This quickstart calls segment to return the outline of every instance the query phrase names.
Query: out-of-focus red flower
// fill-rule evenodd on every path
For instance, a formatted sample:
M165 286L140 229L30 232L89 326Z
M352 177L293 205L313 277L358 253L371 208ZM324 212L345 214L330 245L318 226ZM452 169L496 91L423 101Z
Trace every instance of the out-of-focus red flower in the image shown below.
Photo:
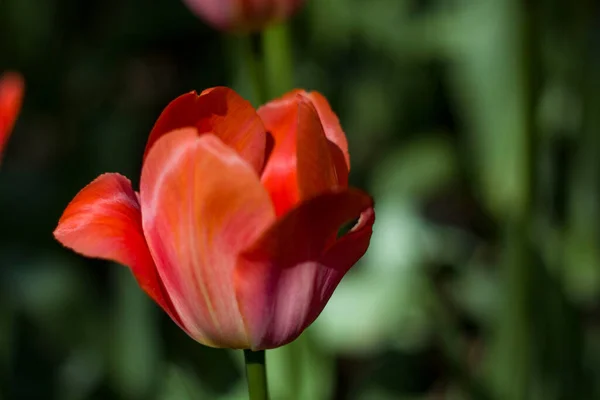
M350 164L346 138L335 115L324 97L314 92L295 91L256 110L229 88L217 87L198 95L192 92L178 97L167 106L151 131L144 156L139 194L134 191L129 180L115 172L102 175L82 190L67 207L54 234L62 244L86 256L112 260L129 266L143 289L196 341L214 347L263 349L277 347L292 341L318 317L343 276L367 250L375 217L372 199L368 194L347 186ZM341 226L359 219L346 235L337 236Z
M196 14L215 28L227 31L238 31L243 32L260 30L273 23L281 22L289 18L302 4L304 0L184 0L184 3Z
M19 74L12 72L8 72L0 76L0 157L12 130L18 114L20 110L22 102L24 90L24 83L23 78Z

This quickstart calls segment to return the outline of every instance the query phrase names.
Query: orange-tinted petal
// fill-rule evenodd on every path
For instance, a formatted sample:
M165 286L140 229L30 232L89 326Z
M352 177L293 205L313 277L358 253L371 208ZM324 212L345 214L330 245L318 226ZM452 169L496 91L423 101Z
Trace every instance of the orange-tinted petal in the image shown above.
M12 130L22 103L24 88L24 82L22 77L16 73L5 73L0 79L0 157L1 157L3 149Z
M336 114L335 114L326 98L317 91L309 92L299 89L294 89L278 99L267 104L267 106L277 105L288 105L296 96L301 95L310 101L315 108L317 112L329 145L331 157L334 163L339 186L347 186L350 167L350 160L347 139ZM274 118L267 114L263 116L267 119Z
M168 297L164 292L143 234L139 201L129 180L121 175L114 173L108 173L100 176L78 193L65 210L54 233L55 238L63 245L85 256L110 260L130 267L141 288L152 298L179 324L179 318L172 308Z
M330 142L330 150L336 166L336 171L341 185L347 185L348 175L350 168L350 160L347 139L337 116L333 111L329 103L325 97L318 92L315 91L305 94L311 101L317 111L323 127L326 136Z
M374 216L372 199L366 194L356 189L345 189L338 192L325 193L302 203L285 215L266 231L257 242L240 256L235 278L235 282L240 308L249 332L253 350L277 347L292 341L318 316L340 280L347 271L363 254L369 243ZM341 225L362 215L361 220L356 228L343 238L331 243Z
M210 132L215 134L226 144L230 146L238 152L242 158L249 162L258 173L263 169L266 140L265 130L260 118L251 104L231 89L224 87L216 87L203 91L199 96L194 92L187 93L173 100L164 110L155 124L150 134L145 150L144 159L148 156L149 151L157 140L164 135L176 129L188 127L195 127L199 134Z
M329 145L317 113L311 102L303 94L295 93L269 103L258 110L267 130L274 137L274 146L262 175L262 181L269 192L274 203L277 215L282 215L301 201L315 196L325 191L335 188L338 184L334 162L331 156Z
M158 140L151 150L143 167L140 192L144 231L159 273L188 334L203 344L216 347L243 348L248 347L248 337L238 307L233 286L233 270L239 251L255 240L274 220L274 211L267 192L262 186L256 173L237 153L212 134L198 136L195 129L189 128L172 132Z

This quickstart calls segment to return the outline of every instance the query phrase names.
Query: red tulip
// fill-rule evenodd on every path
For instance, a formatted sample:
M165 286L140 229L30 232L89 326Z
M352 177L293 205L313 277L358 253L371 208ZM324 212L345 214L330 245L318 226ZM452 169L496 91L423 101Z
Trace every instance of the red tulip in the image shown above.
M291 16L300 6L304 0L184 0L187 6L196 14L208 23L216 28L227 31L252 31L261 30L271 23L282 22Z
M82 190L67 207L54 234L62 244L86 256L108 259L129 266L141 286L170 316L179 326L198 342L215 347L263 349L281 346L293 340L317 318L343 276L367 250L374 221L373 201L368 194L347 186L349 159L346 138L326 99L318 93L293 92L256 110L229 88L219 87L204 91L201 95L188 93L172 101L162 113L150 134L143 161L139 194L134 191L129 180L115 172L102 175ZM359 218L350 232L338 238L338 230L345 223Z
M0 157L8 139L17 118L18 113L21 107L24 89L24 83L22 77L16 73L6 73L0 77Z

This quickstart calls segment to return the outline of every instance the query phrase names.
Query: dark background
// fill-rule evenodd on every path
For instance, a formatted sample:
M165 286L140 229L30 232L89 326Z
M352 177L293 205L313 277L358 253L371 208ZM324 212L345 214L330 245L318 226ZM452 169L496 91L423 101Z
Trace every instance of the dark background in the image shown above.
M369 252L342 282L322 316L297 342L268 354L270 385L273 399L600 399L600 12L596 1L436 0L310 0L292 22L295 85L324 92L340 117L350 143L352 184L370 191L376 200L377 221ZM211 30L176 0L3 0L0 4L0 70L20 70L27 81L25 104L5 153L0 176L0 399L159 399L245 399L241 352L205 348L189 339L138 288L128 269L102 261L85 259L65 250L51 236L63 209L79 189L103 172L123 172L137 185L145 139L164 105L180 94L217 85L230 85L252 100L246 70L237 56L240 39Z

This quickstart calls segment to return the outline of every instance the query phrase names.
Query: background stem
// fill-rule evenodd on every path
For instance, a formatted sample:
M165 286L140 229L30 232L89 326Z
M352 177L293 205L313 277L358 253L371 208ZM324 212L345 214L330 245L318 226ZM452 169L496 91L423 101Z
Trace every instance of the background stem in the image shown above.
M270 27L263 31L261 36L262 40L263 62L266 93L269 99L273 99L282 95L293 88L294 85L293 78L291 41L287 24L278 24Z
M264 71L263 71L261 59L255 35L248 34L240 37L237 44L239 57L238 58L241 68L242 76L239 77L241 81L247 82L251 92L251 102L257 107L267 101L267 96Z
M249 397L250 400L269 400L266 372L265 350L258 351L244 350L244 357L245 361L248 387Z
M515 57L520 63L519 79L524 90L523 101L525 112L518 151L521 156L519 174L522 178L519 190L521 201L516 203L510 213L506 216L504 230L504 241L505 251L503 263L503 273L505 297L499 316L496 368L496 386L498 398L520 400L525 400L531 397L534 365L533 320L532 297L536 282L533 277L537 261L536 254L537 249L532 241L536 216L535 204L536 200L538 154L537 143L537 129L535 117L536 104L539 90L535 72L539 68L536 16L536 2L532 0L523 3L517 2L510 3L514 9L514 18L519 24L518 34L514 40Z

